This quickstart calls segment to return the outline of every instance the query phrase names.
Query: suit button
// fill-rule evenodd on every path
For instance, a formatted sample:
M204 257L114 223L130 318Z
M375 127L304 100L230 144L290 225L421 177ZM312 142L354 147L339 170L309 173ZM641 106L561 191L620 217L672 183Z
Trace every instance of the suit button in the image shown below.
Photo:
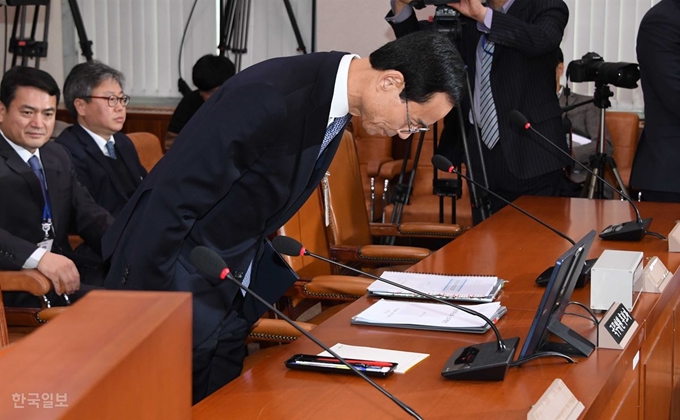
M245 273L241 271L235 271L232 273L235 278L239 280L243 279L243 278L245 275Z

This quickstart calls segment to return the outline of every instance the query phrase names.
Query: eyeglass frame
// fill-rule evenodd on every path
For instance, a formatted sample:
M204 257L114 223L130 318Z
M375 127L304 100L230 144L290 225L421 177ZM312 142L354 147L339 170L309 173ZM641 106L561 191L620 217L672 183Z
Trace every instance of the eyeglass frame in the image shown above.
M84 99L88 98L105 99L108 101L108 105L112 108L116 107L118 105L119 101L123 107L127 107L131 99L130 95L125 95L118 97L114 95L108 96L85 96L80 98Z
M405 96L404 101L405 99L406 113L408 129L404 130L405 129L399 130L398 131L399 133L412 135L412 134L425 132L429 131L429 127L414 127L412 126L409 112L408 104L408 100Z

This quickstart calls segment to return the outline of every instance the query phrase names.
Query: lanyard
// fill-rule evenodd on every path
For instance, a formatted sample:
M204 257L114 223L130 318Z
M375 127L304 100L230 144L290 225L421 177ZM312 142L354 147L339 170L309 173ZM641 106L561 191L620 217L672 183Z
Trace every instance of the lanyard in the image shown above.
M45 239L49 239L49 233L52 229L53 232L52 216L52 212L50 200L48 191L46 185L43 185L43 191L44 205L42 221L42 229L45 235Z

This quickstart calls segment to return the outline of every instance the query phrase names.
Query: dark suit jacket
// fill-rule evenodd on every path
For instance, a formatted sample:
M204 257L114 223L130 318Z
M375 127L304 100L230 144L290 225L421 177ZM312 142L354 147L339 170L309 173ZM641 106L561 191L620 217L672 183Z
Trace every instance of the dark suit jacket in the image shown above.
M77 122L63 131L55 141L68 149L72 156L73 163L77 173L80 183L88 189L97 203L108 210L115 217L122 209L129 199L118 174L107 161L107 157L102 153L94 140ZM114 133L116 156L122 160L130 173L130 177L135 183L135 187L139 186L146 175L146 171L141 164L133 143L124 133Z
M198 345L217 327L229 310L238 290L234 284L204 277L189 260L190 251L199 244L212 248L225 260L232 272L243 273L254 260L250 286L257 292L265 294L274 302L292 285L276 277L258 278L265 238L274 232L298 210L317 186L337 148L338 140L333 141L317 161L329 114L335 78L342 53L333 52L270 60L251 67L231 78L206 102L183 129L174 145L147 177L121 213L104 239L104 255L112 257L110 271L105 283L106 288L192 291L194 298L194 344ZM263 311L248 294L243 304L242 316L250 322L257 320Z
M487 38L496 43L491 72L491 85L498 118L500 141L496 147L501 147L508 167L517 178L524 179L535 177L561 169L569 161L564 156L532 132L512 127L509 120L509 114L513 109L522 112L536 129L566 151L566 144L561 121L561 112L555 92L555 50L559 47L568 18L568 8L562 0L516 0L506 14L494 11L491 31ZM476 51L481 35L474 20L462 16L464 23L459 48L462 58L467 65L470 82L474 93ZM419 26L414 13L409 19L401 23L392 25L397 36L417 30ZM468 96L463 103L463 115L467 125L471 103Z
M0 137L0 188L3 198L0 205L0 270L20 270L27 258L37 249L37 243L43 240L44 234L41 227L44 203L39 181L31 169L5 140ZM113 220L108 212L96 204L85 188L79 183L68 152L60 145L48 141L40 150L40 154L50 195L55 235L52 251L73 258L73 253L68 241L68 233L78 233L92 249L101 252L101 238Z
M680 0L663 0L649 10L642 20L637 37L637 55L640 67L641 81L645 105L645 127L634 160L631 176L631 186L637 189L665 192L680 193L680 120L680 48Z

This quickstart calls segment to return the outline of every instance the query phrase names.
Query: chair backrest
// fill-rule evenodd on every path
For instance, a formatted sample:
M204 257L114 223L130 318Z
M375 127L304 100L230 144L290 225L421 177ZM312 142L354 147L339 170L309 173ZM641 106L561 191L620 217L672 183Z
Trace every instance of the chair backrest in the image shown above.
M329 245L347 245L354 246L367 245L373 243L369 228L369 223L363 193L361 175L359 168L359 162L355 143L351 132L345 131L335 156L328 170L330 175L326 178L328 183L328 198L324 201L330 212Z
M319 189L318 188L303 205L294 216L279 229L278 234L288 236L297 240L314 253L328 258L329 254ZM329 264L309 256L298 257L282 256L297 274L302 278L311 278L320 275L326 275L331 274L331 268Z
M134 132L126 134L133 142L138 154L142 166L149 172L150 172L154 165L163 157L163 153L161 143L158 137L152 133L146 132Z
M614 148L613 157L616 162L617 167L625 186L629 186L630 176L634 157L639 139L639 117L636 113L628 112L608 112L606 115L606 124L610 134Z

